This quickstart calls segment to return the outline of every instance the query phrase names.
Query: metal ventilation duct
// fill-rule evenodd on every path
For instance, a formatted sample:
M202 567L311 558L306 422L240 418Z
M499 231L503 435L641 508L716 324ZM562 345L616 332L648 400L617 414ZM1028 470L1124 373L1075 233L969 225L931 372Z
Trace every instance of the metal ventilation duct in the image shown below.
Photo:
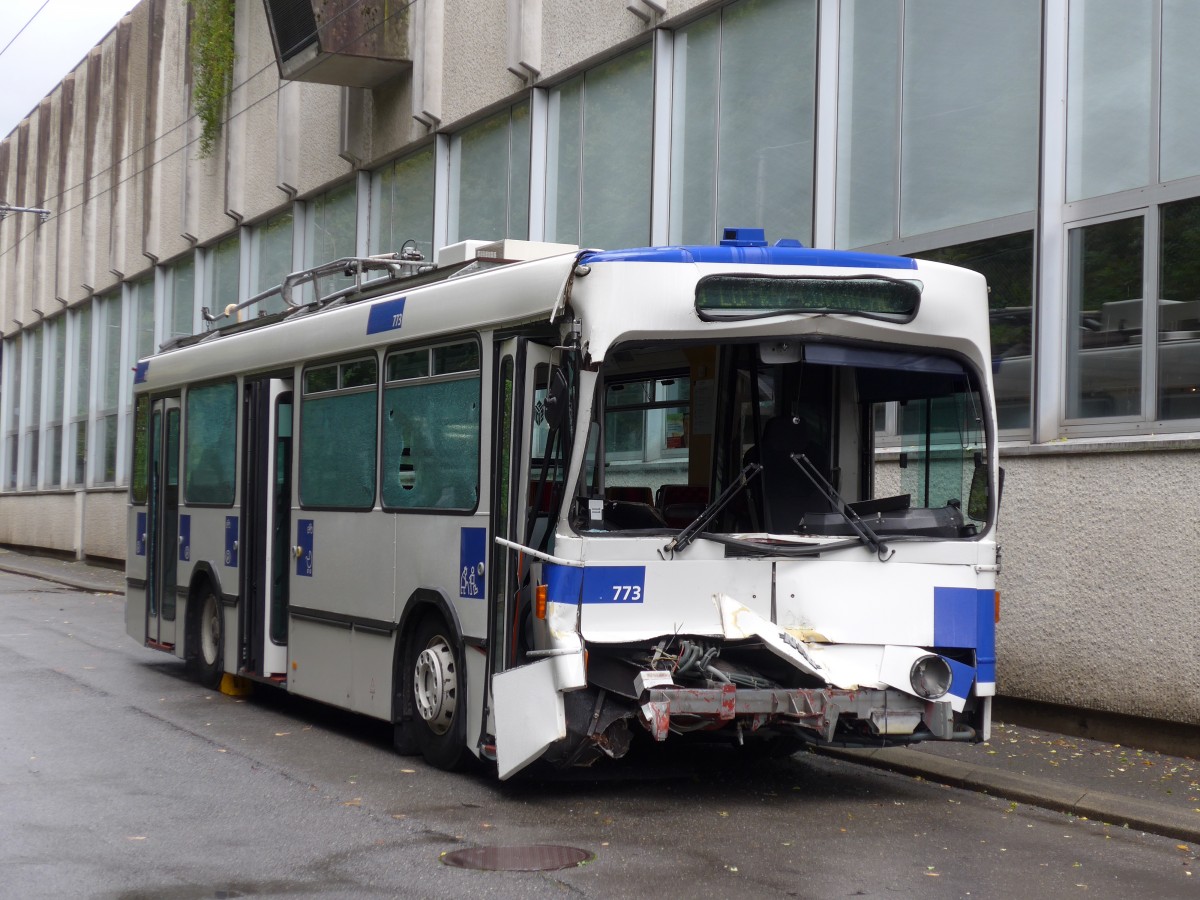
M375 87L411 69L410 40L410 4L397 0L367 4L357 0L263 0L281 77L285 79L357 87Z

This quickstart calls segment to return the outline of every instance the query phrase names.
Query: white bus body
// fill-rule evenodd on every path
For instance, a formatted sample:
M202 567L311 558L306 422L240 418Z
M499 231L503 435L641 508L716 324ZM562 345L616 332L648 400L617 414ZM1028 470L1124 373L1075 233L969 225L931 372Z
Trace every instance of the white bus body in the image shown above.
M127 574L127 631L135 640L180 657L208 684L232 673L394 723L397 748L452 769L472 755L496 760L502 779L539 759L562 766L624 755L637 731L659 741L699 730L735 741L885 746L928 739L985 741L995 683L997 457L986 285L973 271L907 259L766 245L759 230L730 229L720 246L597 251L510 242L478 250L478 258L186 339L138 365Z

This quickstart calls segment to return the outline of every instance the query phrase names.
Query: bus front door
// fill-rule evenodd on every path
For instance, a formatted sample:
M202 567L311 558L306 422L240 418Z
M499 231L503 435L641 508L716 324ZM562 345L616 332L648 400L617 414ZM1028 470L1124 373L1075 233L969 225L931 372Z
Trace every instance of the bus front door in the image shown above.
M491 721L501 778L505 778L538 757L553 742L562 737L562 699L548 673L541 671L553 664L548 659L526 664L523 651L531 648L533 581L530 568L536 561L526 555L494 544L490 569L488 654ZM540 547L554 523L551 516L560 503L564 473L550 468L543 480L543 463L551 430L546 417L547 386L550 379L552 349L524 338L506 340L497 347L495 457L498 467L493 482L493 535L524 545ZM534 708L545 714L532 715Z
M171 649L176 641L177 560L180 551L179 514L180 404L177 397L153 400L149 426L149 472L146 547L148 566L146 583L147 611L146 634L147 643L163 649Z
M242 507L243 555L240 590L240 668L245 674L278 680L286 677L289 587L292 438L292 380L265 377L245 380L243 397L244 441Z

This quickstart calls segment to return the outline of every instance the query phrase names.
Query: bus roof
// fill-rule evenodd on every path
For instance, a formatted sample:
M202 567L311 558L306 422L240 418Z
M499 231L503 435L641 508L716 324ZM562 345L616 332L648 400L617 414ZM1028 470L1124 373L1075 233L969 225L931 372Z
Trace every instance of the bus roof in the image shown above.
M984 369L989 351L986 289L981 275L954 267L901 257L808 248L787 239L769 247L758 229L726 229L726 238L717 246L648 247L611 251L544 246L547 255L525 261L494 263L481 260L479 268L457 266L382 285L322 307L319 302L291 310L260 328L254 320L190 338L137 365L134 390L155 390L189 381L283 368L311 358L331 357L411 340L425 340L550 318L566 301L583 317L593 360L600 360L612 344L629 338L666 338L672 335L728 340L757 331L766 334L780 330L897 343L912 341L964 352ZM910 324L870 322L854 316L782 315L772 323L700 322L695 311L696 282L712 274L780 276L790 269L799 277L874 277L918 282L922 288L921 307Z
M738 244L730 245L648 247L613 251L586 251L579 256L582 264L612 262L701 263L796 266L868 269L916 270L917 262L910 258L856 252L808 248L793 242L780 241L775 246Z

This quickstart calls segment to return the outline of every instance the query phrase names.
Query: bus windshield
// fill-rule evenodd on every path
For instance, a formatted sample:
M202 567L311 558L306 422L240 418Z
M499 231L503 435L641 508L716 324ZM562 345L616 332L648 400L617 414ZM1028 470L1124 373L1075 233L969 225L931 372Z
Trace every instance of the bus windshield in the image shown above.
M616 347L602 367L574 520L577 531L594 533L667 532L687 527L730 485L749 474L745 490L738 490L704 530L712 533L841 538L859 533L849 518L859 519L875 533L919 539L968 539L982 532L989 522L985 402L978 377L958 358L905 347L772 339L704 346L683 343L633 344Z

